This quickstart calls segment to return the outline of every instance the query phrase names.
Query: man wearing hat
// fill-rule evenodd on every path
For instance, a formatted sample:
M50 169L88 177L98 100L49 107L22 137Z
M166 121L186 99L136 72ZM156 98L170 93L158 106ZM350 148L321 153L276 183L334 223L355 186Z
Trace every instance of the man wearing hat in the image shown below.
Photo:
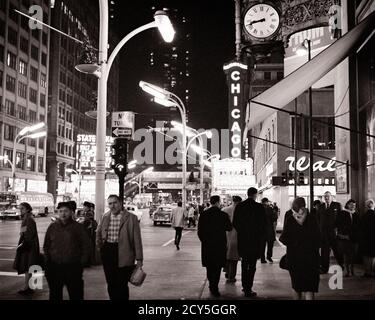
M266 216L264 207L260 203L256 202L258 190L252 187L247 190L248 199L242 202L237 205L234 212L233 225L237 232L238 237L238 248L239 254L242 259L241 263L242 271L242 285L245 297L254 297L258 294L252 290L254 278L256 270L256 262L261 257L261 253L263 241L266 230Z
M266 258L267 256L267 260L271 263L273 263L272 259L274 242L276 239L276 227L278 216L278 214L274 211L270 205L270 202L268 198L263 198L261 202L264 207L266 215L267 220L266 218L267 223L266 228L266 232L264 236L263 245L262 250L261 263L267 263ZM267 245L267 254L265 254L266 248Z

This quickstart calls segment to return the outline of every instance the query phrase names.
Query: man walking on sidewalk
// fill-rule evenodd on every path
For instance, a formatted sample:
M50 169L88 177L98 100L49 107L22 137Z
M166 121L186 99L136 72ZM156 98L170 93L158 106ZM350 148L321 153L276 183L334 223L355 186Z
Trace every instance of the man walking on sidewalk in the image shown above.
M184 225L185 211L182 207L182 203L181 201L177 204L178 206L172 209L171 216L171 224L175 229L175 244L178 251L180 249L179 245L181 240L183 227Z
M221 270L226 265L226 232L231 230L232 226L227 214L220 210L220 196L212 196L210 200L211 204L211 207L203 212L200 217L198 225L198 236L201 242L202 262L203 267L206 267L207 273L207 278L209 282L209 287L211 294L215 297L219 297L220 295L218 287Z
M342 211L341 204L333 201L332 194L328 191L324 193L324 202L320 206L318 210L318 216L317 216L322 238L321 251L321 274L325 274L329 272L330 257L331 248L335 258L338 264L343 268L343 258L339 251L337 247L336 230L336 221L338 213Z
M242 259L242 284L244 293L246 297L252 297L256 296L256 292L252 291L253 283L256 270L256 261L261 257L261 253L263 241L266 231L266 216L264 208L262 205L256 202L257 194L258 193L257 189L252 187L247 190L248 199L238 204L235 209L234 214L233 225L237 232L239 254Z
M108 206L110 211L104 214L97 230L97 248L100 250L107 284L108 293L111 300L129 300L129 292L128 283L134 268L134 262L137 261L136 267L142 267L143 263L143 252L140 227L137 216L123 209L118 195L110 195L108 198Z
M63 288L66 284L70 300L83 300L84 296L83 268L89 265L91 249L89 237L84 229L83 225L73 220L74 213L71 205L67 202L59 202L58 207L59 218L48 227L45 237L44 244L44 251L46 267L46 276L50 291L50 300L63 300Z
M273 209L270 205L268 198L262 198L262 204L264 207L266 215L266 231L264 239L262 248L261 263L267 263L266 258L271 263L273 263L272 257L273 255L273 247L276 240L276 228L278 217L277 213Z

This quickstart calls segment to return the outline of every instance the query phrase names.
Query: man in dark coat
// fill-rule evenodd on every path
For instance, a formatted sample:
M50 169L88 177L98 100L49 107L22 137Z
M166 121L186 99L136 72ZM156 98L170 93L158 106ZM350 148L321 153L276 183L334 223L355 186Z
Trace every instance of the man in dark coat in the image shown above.
M333 198L331 193L328 190L324 195L324 202L320 206L317 213L317 217L322 239L321 246L321 273L323 274L327 273L329 269L330 259L330 253L332 248L336 260L339 265L343 267L343 258L337 249L336 228L336 223L337 215L342 209L341 204L333 201Z
M209 282L209 288L212 295L216 297L220 296L218 288L221 270L226 265L226 252L227 246L226 231L230 231L232 227L231 223L227 214L220 210L220 196L212 196L210 200L211 207L203 212L200 217L198 227L198 236L202 244L202 265L207 269L207 278Z
M44 241L44 250L46 266L46 277L49 285L50 293L50 300L63 300L63 287L66 285L71 300L83 300L84 294L83 269L89 265L91 248L89 238L82 224L76 222L73 218L74 213L72 205L67 202L60 202L58 205L59 219L52 223L47 229Z
M267 225L266 226L266 231L265 236L263 242L261 259L261 263L267 263L266 258L267 256L267 260L271 263L273 263L272 259L274 242L276 239L276 224L278 219L278 215L273 209L270 205L268 198L263 198L262 201L262 205L263 205L265 209ZM267 253L265 252L266 250L266 245L267 247Z
M247 192L248 199L238 204L235 209L234 215L233 226L237 230L238 238L238 246L239 254L242 259L242 286L246 297L253 297L257 295L252 289L256 267L256 262L261 256L262 247L266 230L266 216L264 207L255 201L257 197L258 192L256 188L249 188Z

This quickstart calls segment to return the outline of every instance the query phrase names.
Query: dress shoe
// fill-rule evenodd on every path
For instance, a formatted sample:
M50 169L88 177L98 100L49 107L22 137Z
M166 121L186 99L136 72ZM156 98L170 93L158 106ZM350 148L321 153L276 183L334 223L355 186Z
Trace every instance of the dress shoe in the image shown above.
M221 296L220 292L216 289L217 290L211 290L210 288L210 292L212 296L216 297L220 297Z
M271 263L273 263L273 259L270 257L266 259Z
M262 259L261 262L263 264L267 263L268 262L264 259Z
M32 295L34 292L35 291L29 288L26 289L18 291L18 294L23 295Z
M227 279L226 282L229 283L235 283L237 281L234 277L234 279Z
M245 291L244 296L247 297L256 297L257 295L257 293L251 290L249 291Z
M177 251L178 250L180 250L180 248L178 244L176 244Z

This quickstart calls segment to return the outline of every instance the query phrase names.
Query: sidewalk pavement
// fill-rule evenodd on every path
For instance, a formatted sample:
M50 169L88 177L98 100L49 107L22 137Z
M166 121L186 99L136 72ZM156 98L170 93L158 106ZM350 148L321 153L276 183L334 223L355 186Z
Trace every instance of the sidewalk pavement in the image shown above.
M285 300L292 299L293 295L289 273L278 266L279 259L285 252L285 248L277 243L274 252L274 264L262 264L258 263L253 290L259 294L257 298L244 298L241 283L241 267L239 262L236 283L227 283L222 272L219 288L222 295L220 298L214 298L210 295L205 270L201 265L200 256L200 246L185 245L181 251L177 251L173 246L168 246L156 255L151 250L145 254L150 258L145 263L145 269L148 274L144 284L140 287L130 286L130 300L265 300ZM320 290L316 297L317 300L366 300L375 299L375 278L362 278L363 271L356 265L356 276L348 278L343 278L343 290L331 290L328 285L331 274L321 275ZM106 284L102 267L96 266L85 270L84 274L85 290L85 300L108 300ZM45 289L37 291L32 297L23 297L16 293L22 286L24 279L18 276L11 284L0 286L0 299L9 300L48 300L49 291L45 280ZM65 288L64 289L64 299L69 299ZM170 259L171 255L175 255L175 259Z

